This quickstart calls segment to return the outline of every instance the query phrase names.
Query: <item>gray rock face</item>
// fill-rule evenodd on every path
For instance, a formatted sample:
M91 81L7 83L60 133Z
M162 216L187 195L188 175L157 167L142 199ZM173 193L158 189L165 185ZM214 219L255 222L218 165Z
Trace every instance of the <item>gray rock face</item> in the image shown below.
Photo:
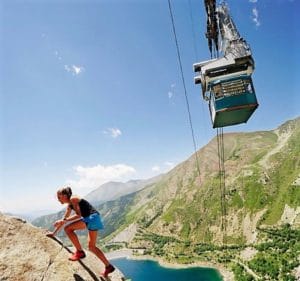
M104 266L98 258L91 253L86 252L87 257L77 262L73 262L68 260L71 250L63 245L60 241L49 238L45 235L46 231L35 227L23 220L13 217L5 216L0 213L0 281L54 281L86 281L105 280L100 278L100 273L104 271ZM117 270L107 280L116 281L125 280L121 272Z

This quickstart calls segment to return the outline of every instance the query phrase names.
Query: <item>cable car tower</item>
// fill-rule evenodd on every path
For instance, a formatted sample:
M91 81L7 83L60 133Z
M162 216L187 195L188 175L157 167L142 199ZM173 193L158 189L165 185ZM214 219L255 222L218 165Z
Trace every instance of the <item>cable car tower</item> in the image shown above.
M201 83L203 98L209 103L209 107L213 128L220 128L247 122L247 121L256 109L258 105L253 85L251 76L254 70L254 60L249 46L245 40L241 37L229 13L229 9L223 0L222 5L216 6L216 0L204 0L207 17L207 31L206 36L208 40L208 44L212 59L205 61L193 64L194 70L197 74L194 78L195 85ZM221 49L223 56L219 57L219 45Z

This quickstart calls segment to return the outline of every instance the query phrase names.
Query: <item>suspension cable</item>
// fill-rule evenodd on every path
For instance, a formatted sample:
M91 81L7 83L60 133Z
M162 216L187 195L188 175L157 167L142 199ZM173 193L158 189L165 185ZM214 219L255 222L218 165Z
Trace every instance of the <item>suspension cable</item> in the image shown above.
M225 179L226 181L225 172L225 158L224 145L223 128L217 128L217 140L218 148L219 178L220 195L221 209L221 221L222 239L223 245L227 244L227 217L226 196L226 190Z
M187 93L185 81L183 71L182 63L180 54L178 41L177 38L173 14L170 0L168 0L168 3L172 26L176 47L178 60L180 69L181 77L183 85L184 90L185 98L188 114L189 122L192 136L195 154L196 158L196 162L197 168L199 175L199 180L200 178L200 167L199 162L197 149L192 121L189 103Z
M221 219L222 241L223 245L227 245L227 213L226 194L225 159L224 142L223 127L217 129L217 139L218 153L219 175L220 202L221 214ZM211 0L206 3L206 11L208 19L207 33L207 37L209 42L209 47L211 55L211 58L219 58L219 50L218 37L219 35L218 24L216 16L216 0Z

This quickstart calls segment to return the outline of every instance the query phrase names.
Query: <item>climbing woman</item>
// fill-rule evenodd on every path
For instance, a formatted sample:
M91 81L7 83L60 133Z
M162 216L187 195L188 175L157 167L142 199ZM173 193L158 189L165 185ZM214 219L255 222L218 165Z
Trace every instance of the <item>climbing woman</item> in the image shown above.
M107 277L109 273L113 272L116 269L110 263L107 259L104 254L96 245L98 230L103 229L103 225L99 214L97 210L86 200L77 196L72 196L72 191L70 187L66 187L58 190L57 193L57 197L58 201L62 204L68 204L65 214L61 220L57 220L54 224L55 227L58 228L62 227L67 221L68 224L64 228L66 234L69 238L73 244L76 249L75 253L69 257L69 260L76 261L80 259L85 257L85 253L83 250L81 245L75 232L77 230L82 230L86 228L88 229L88 249L92 252L103 262L105 266L105 271L101 274L105 277ZM76 214L71 215L73 209Z

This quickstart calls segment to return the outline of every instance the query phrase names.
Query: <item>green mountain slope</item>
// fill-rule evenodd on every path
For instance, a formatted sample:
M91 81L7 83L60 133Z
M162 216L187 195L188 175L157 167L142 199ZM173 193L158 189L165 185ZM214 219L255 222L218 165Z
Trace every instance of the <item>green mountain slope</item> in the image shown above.
M293 208L300 206L299 176L300 172L300 118L285 123L285 124L273 131L246 133L233 133L224 135L225 151L226 189L226 199L228 212L227 221L227 236L229 243L243 243L255 241L256 234L255 230L258 225L272 225L279 222L286 206ZM114 204L120 207L120 212L116 211L111 219L122 218L124 226L135 222L140 228L154 233L194 242L213 242L220 245L222 236L221 229L220 193L219 188L217 146L215 138L210 143L199 151L198 156L200 160L200 176L197 170L194 155L171 171L158 183L132 195L131 206L127 206L126 214L122 208L122 198ZM105 216L106 210L99 206L101 213ZM107 224L113 224L108 216Z
M227 233L221 231L220 191L218 173L218 160L216 138L198 152L200 163L200 176L197 171L195 159L195 155L179 165L163 177L161 181L130 196L131 203L126 205L126 213L122 204L123 197L115 202L114 216L110 216L110 210L98 207L109 225L115 220L124 222L116 227L117 231L108 236L106 241L112 243L122 243L134 249L143 249L144 254L162 257L170 261L184 262L210 261L224 264L234 272L236 280L254 280L259 277L263 280L296 280L293 269L299 266L300 244L300 118L284 123L277 130L248 133L233 133L224 135L225 151L227 219ZM243 251L255 254L249 258L243 258ZM223 234L228 244L222 245Z

